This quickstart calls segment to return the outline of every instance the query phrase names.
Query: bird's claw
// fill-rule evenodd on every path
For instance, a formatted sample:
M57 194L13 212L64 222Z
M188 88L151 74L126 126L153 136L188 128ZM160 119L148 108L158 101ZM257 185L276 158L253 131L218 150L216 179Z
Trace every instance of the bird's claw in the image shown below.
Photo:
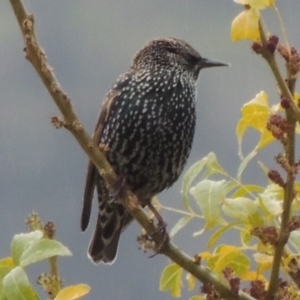
M156 246L155 244L154 252L155 253L148 257L151 258L155 257L157 254L161 253L165 246L169 241L170 239L166 229L167 225L164 221L160 221L159 220L158 225L155 231L148 235L148 238L150 238L153 240L152 236L158 233L161 233L162 237L162 239Z

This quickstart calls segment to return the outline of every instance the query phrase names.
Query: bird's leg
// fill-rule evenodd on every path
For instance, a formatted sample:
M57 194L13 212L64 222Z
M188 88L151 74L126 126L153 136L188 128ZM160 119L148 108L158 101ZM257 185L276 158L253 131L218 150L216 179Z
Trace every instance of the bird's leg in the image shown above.
M169 236L166 230L166 228L167 224L165 222L163 218L157 210L152 204L150 200L147 204L147 205L149 208L151 210L158 221L157 229L149 235L152 236L159 232L161 232L163 236L163 238L162 240L157 247L154 254L149 257L151 258L155 256L159 253L160 253L163 248L163 247L169 240Z
M110 197L109 203L113 203L122 193L126 188L127 186L126 180L125 176L121 175L120 175L117 180L112 186L113 190L112 192L109 192L109 199Z

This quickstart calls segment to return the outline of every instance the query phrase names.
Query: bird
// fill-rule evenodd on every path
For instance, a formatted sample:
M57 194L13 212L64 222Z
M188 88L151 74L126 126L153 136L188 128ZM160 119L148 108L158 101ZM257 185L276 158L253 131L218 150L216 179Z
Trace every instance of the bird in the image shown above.
M191 45L179 38L168 37L151 40L135 55L129 70L119 77L105 97L94 131L93 140L97 145L105 148L105 155L117 175L136 196L139 202L143 207L147 206L152 210L153 206L151 200L155 195L168 188L178 179L185 165L190 153L194 136L196 123L196 83L201 69L228 65L225 63L203 58ZM116 259L120 235L131 222L133 218L122 204L116 199L112 201L108 187L92 162L89 161L86 178L81 219L81 228L84 232L89 225L93 197L95 189L98 195L99 209L97 224L87 254L94 263L112 264Z

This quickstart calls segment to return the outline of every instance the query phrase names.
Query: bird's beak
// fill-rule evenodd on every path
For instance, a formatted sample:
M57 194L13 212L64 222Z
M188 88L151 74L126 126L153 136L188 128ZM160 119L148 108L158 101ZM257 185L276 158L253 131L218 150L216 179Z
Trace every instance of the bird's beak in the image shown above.
M201 69L204 68L214 67L223 66L230 66L230 64L225 63L221 62L208 59L204 58L202 58L200 62Z

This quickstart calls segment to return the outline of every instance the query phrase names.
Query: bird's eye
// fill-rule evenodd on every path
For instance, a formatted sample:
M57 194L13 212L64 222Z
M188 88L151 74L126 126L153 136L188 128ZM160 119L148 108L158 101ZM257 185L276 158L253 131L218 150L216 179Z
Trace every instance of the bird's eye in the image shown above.
M193 65L199 62L200 58L193 55L188 55L186 58L186 59L188 63Z

